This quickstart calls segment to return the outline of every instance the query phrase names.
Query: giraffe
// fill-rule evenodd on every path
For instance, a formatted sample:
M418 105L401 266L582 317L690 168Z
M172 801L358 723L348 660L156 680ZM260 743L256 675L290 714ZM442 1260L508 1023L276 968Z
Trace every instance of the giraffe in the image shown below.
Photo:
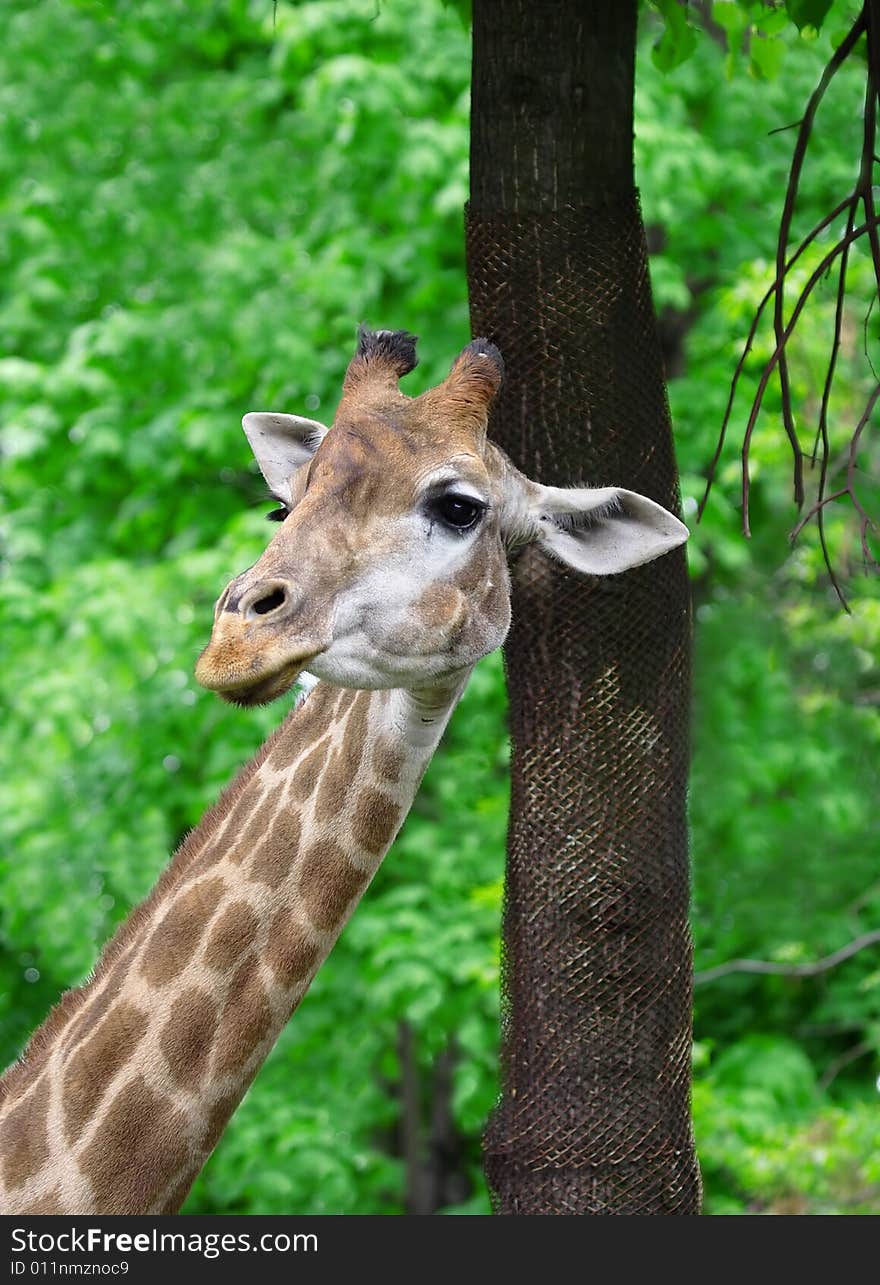
M230 582L217 601L211 638L196 664L196 678L226 700L244 706L275 700L308 671L312 686L178 850L153 891L110 940L88 982L65 995L0 1084L0 1207L5 1213L175 1213L393 841L474 664L502 643L510 622L508 555L531 544L589 575L613 574L655 558L686 540L687 528L652 500L615 487L554 489L526 479L487 437L488 412L502 382L503 362L495 346L479 338L462 350L443 383L413 399L403 394L398 381L417 364L413 335L361 328L332 428L288 414L249 413L244 430L278 507L279 529L257 562Z

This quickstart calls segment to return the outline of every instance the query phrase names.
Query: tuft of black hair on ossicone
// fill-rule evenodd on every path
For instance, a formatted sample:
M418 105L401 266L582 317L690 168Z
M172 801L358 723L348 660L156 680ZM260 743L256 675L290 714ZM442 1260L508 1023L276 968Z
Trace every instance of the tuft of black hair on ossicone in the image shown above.
M387 365L399 378L413 370L418 365L418 358L416 353L417 337L406 330L394 331L386 330L372 331L363 322L359 327L355 357L370 363Z
M503 380L505 370L503 357L497 346L486 338L478 337L471 341L462 352L461 357L469 355L483 356L489 359L497 369L499 380Z

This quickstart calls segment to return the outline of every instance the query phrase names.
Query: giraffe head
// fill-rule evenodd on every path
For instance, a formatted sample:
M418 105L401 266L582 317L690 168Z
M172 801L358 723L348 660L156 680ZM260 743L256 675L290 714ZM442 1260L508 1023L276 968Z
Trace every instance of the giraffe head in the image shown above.
M415 340L409 333L361 330L333 427L288 414L254 413L244 416L244 430L279 509L280 528L257 563L230 582L216 604L213 634L196 667L198 681L238 704L261 704L286 692L304 668L335 685L363 688L429 688L452 681L504 641L510 621L508 553L531 542L586 575L614 574L656 558L687 539L687 528L653 500L616 487L563 489L543 486L526 478L486 436L489 411L502 381L503 365L498 349L478 338L461 352L443 383L414 399L402 394L397 381L416 366Z

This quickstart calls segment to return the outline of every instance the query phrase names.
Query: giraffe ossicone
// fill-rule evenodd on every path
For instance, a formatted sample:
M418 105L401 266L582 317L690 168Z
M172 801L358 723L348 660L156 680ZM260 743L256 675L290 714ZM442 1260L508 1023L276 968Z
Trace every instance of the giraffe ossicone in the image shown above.
M415 398L405 397L397 383L416 364L415 339L405 332L361 330L333 427L281 413L248 413L243 426L284 520L261 558L229 584L217 602L211 639L196 664L199 681L244 706L275 699L308 672L317 682L178 850L154 889L111 939L87 984L68 992L0 1083L0 1209L7 1213L151 1213L176 1211L393 841L475 662L502 643L511 619L507 554L530 543L588 575L613 574L651 560L683 542L688 532L678 519L647 498L616 487L559 489L528 480L486 436L488 415L503 378L502 356L484 339L467 345L442 384Z

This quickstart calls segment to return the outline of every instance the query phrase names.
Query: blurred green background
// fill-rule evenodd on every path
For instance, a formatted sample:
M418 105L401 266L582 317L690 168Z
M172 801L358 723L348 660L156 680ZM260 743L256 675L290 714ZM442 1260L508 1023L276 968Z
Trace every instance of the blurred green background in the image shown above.
M191 674L221 585L258 555L266 540L264 491L238 424L245 409L275 407L330 420L358 320L420 333L422 364L407 383L413 392L437 380L468 336L462 209L466 197L469 36L456 11L437 0L324 0L273 7L270 0L5 0L0 45L0 419L3 447L2 884L0 888L0 1054L11 1060L62 990L85 977L113 926L150 887L174 846L285 711L235 711L196 687ZM508 765L502 666L497 655L480 665L398 843L193 1191L187 1212L489 1212L479 1161L479 1132L497 1094L498 942ZM753 540L739 535L737 421L708 512L690 544L697 627L692 802L696 966L701 971L739 956L795 963L821 957L880 924L880 810L878 800L880 591L860 573L857 536L845 510L829 510L829 541L855 610L839 611L811 531L791 550L790 463L772 391L754 444ZM769 133L798 119L853 5L837 0L818 39L785 23L744 49L741 33L701 35L686 63L665 71L657 18L643 13L637 89L637 157L688 517L691 522L752 307L769 282L793 132ZM811 979L731 975L697 986L694 1108L708 1212L880 1213L880 948ZM802 233L850 189L860 140L864 65L858 58L840 74L815 134L796 226ZM877 352L878 312L861 327L873 284L866 257L856 252L833 423L845 443L870 387L862 346ZM834 281L820 290L793 357L794 399L808 434L827 360ZM747 369L750 379L772 349L766 330ZM715 4L715 21L735 28L739 6Z

